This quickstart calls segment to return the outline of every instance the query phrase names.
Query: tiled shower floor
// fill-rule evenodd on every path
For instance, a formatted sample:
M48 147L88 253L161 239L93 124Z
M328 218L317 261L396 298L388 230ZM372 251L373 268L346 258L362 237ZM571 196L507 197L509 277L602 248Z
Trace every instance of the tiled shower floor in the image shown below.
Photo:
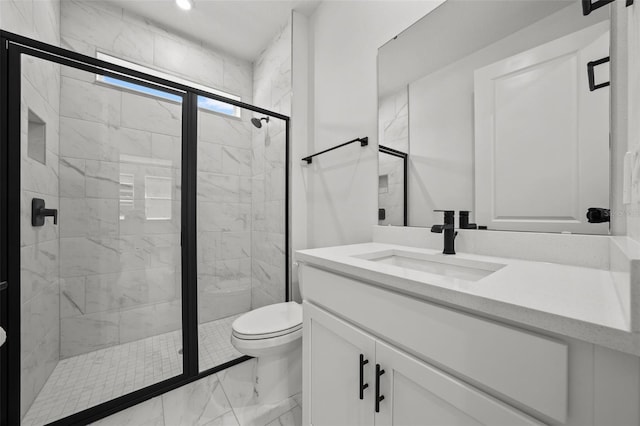
M22 421L22 426L33 426L45 424L169 378L182 374L182 332L176 331L64 359L59 362L36 399ZM231 324L238 315L199 325L199 359L201 371L211 368L241 356L230 343Z

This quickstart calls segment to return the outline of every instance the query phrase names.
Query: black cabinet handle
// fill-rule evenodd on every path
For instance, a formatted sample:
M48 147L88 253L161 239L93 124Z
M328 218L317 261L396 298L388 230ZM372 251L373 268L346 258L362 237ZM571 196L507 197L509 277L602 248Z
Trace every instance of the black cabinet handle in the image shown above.
M5 290L7 288L8 284L6 281L2 281L1 283L0 281L0 291Z
M599 65L601 65L605 63L610 62L610 57L605 57L598 60L588 62L587 65L588 80L589 90L592 91L605 87L610 86L610 81L597 84L595 82L595 75L594 68Z
M382 395L380 395L380 376L384 374L385 370L381 369L380 364L376 364L376 371L375 394L375 411L377 414L380 410L379 411L380 406L380 402L386 398Z
M369 361L364 359L364 355L360 353L359 370L360 379L359 382L359 399L362 400L364 399L364 390L369 387L368 383L363 383L364 379L364 367Z

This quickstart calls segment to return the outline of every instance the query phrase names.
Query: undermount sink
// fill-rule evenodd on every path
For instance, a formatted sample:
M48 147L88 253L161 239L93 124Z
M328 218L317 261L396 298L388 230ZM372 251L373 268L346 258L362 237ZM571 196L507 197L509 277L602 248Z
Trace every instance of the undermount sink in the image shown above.
M493 273L505 266L501 264L458 258L441 254L436 255L400 250L386 250L354 256L358 258L378 263L391 265L403 268L469 281L477 281Z

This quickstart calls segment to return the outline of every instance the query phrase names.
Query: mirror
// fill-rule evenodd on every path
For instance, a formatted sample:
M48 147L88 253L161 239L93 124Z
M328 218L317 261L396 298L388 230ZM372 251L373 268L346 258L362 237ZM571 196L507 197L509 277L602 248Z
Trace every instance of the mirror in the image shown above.
M469 222L499 230L608 234L609 224L596 217L609 209L609 85L609 9L603 6L584 17L580 0L448 0L378 50L379 145L408 154L406 225L429 227L443 222L442 215L433 210L470 211ZM400 210L397 197L391 197L393 162L379 153L379 206L391 219L379 220L380 224L402 225L394 211ZM589 222L586 214L590 208L604 209L595 211Z

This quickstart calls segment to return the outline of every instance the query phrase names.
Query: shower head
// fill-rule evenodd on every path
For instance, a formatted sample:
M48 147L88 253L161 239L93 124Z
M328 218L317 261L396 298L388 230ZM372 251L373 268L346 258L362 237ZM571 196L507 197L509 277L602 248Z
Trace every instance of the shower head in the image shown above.
M259 119L255 117L251 119L252 124L257 128L261 128L262 126L261 120L265 120L266 123L270 122L269 121L269 117L263 117Z

